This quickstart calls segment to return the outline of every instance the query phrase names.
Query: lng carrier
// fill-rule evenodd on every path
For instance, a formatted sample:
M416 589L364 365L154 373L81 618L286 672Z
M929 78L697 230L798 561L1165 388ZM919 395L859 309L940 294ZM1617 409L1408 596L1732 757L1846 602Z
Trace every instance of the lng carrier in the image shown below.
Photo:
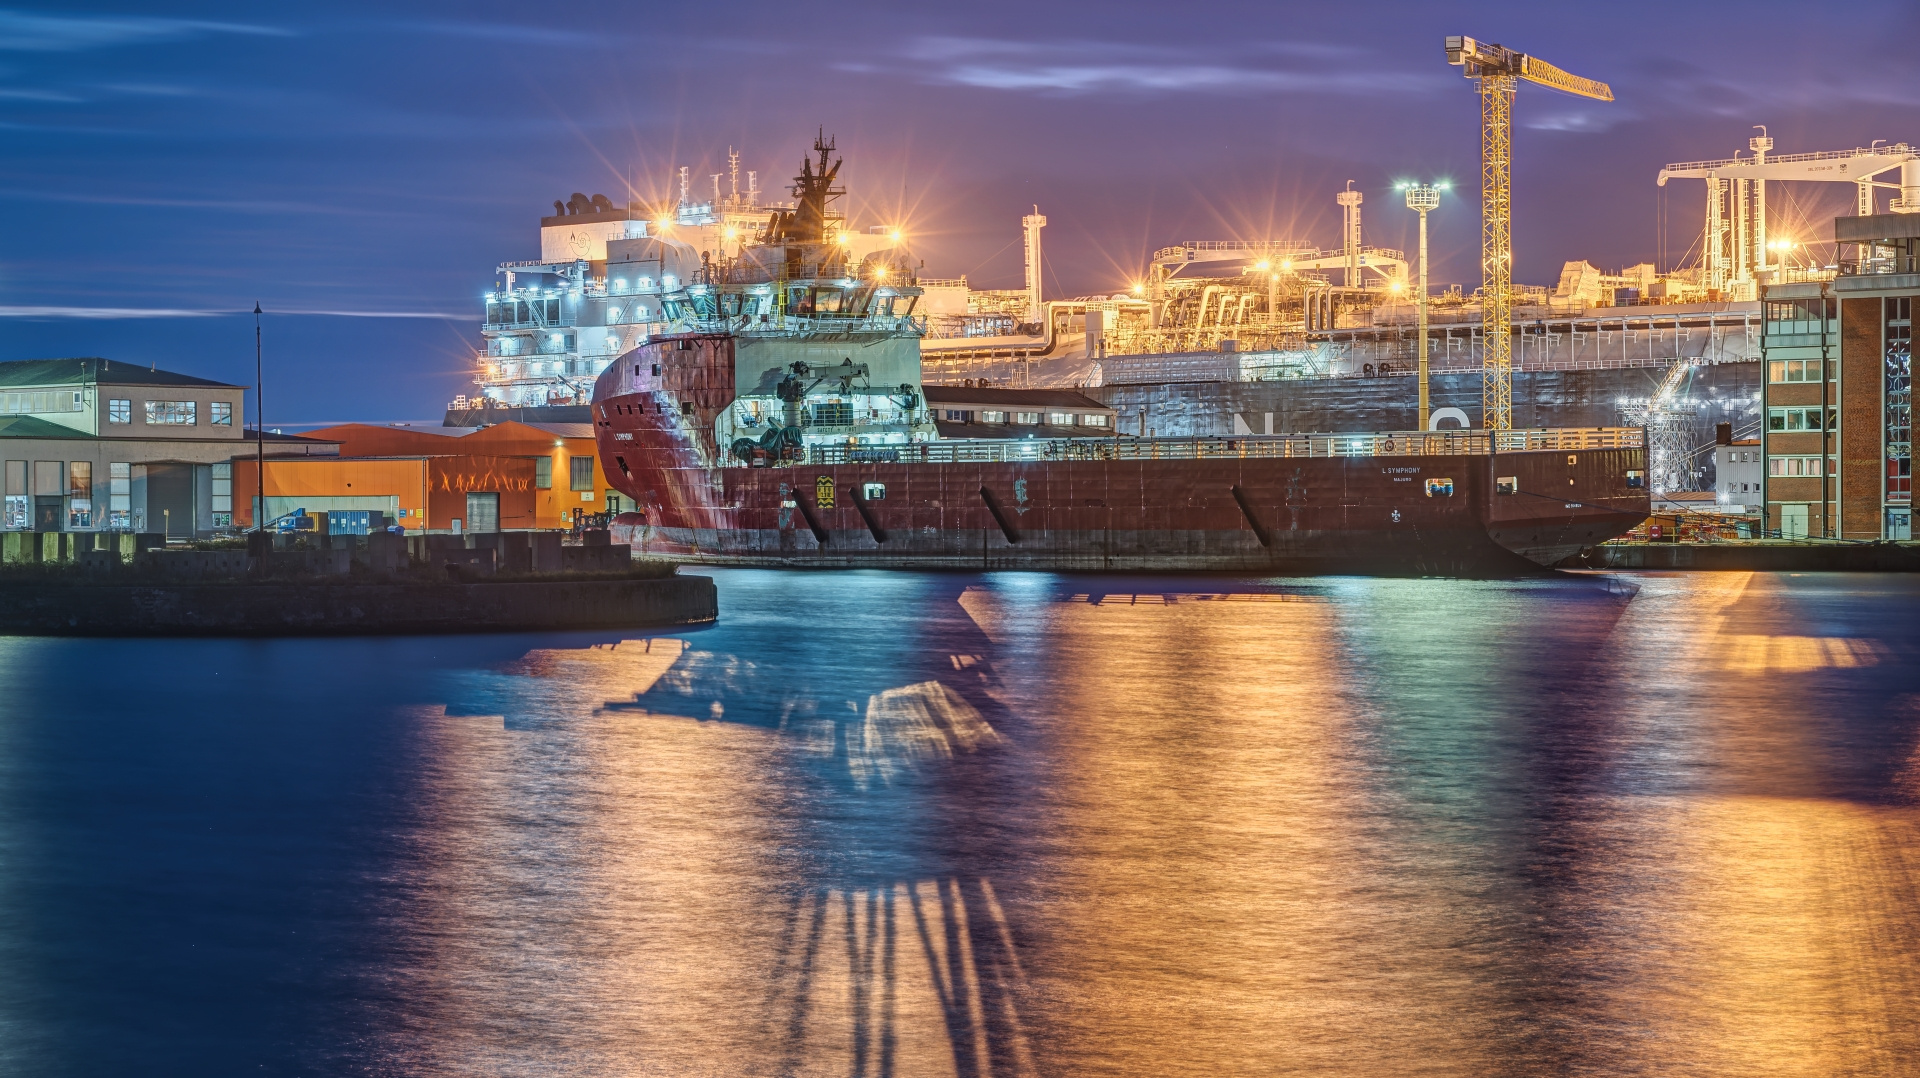
M660 234L604 238L607 278L648 283L649 329L603 364L592 386L591 419L608 480L637 506L614 521L615 536L642 551L715 564L1058 569L1354 571L1465 575L1550 564L1630 529L1649 513L1644 435L1637 427L1164 437L1149 430L1125 432L1099 408L1040 414L1027 388L967 386L973 408L936 415L923 380L922 347L932 313L918 309L928 293L898 235L854 236L834 209L840 163L823 137L793 183L791 206L770 208L762 224L716 255ZM1008 415L1034 415L1024 436L1006 437Z

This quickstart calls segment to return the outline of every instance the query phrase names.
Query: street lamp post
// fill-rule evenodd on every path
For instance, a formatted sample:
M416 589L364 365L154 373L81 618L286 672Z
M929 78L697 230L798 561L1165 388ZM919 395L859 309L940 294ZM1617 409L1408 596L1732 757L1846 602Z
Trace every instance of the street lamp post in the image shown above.
M1426 431L1430 424L1429 391L1428 277L1427 213L1439 206L1441 191L1449 188L1447 183L1433 184L1404 183L1400 185L1404 192L1407 206L1419 213L1419 252L1416 300L1418 336L1418 398L1417 415L1420 430Z

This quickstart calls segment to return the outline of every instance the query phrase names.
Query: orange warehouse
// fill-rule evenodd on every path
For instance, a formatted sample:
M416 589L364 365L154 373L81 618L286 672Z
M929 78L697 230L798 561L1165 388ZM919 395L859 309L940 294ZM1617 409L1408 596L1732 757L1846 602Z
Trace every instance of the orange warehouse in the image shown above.
M353 423L310 434L340 444L340 457L284 461L273 458L266 463L266 515L269 520L293 510L366 509L385 513L410 531L478 531L570 528L580 514L622 509L619 493L604 488L589 424L501 424L481 429L391 427ZM249 526L257 492L254 461L236 456L233 471L236 523Z

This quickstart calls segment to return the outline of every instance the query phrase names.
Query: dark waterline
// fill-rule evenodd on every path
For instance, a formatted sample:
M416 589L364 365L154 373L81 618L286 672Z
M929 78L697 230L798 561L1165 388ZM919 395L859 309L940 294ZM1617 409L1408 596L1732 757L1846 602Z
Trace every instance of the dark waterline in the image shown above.
M636 1074L1075 1075L1897 1074L1920 1058L1920 583L1908 576L1696 574L1501 582L1099 578L721 571L721 624L647 639L583 635L280 641L95 641L0 638L0 1073L26 1075Z

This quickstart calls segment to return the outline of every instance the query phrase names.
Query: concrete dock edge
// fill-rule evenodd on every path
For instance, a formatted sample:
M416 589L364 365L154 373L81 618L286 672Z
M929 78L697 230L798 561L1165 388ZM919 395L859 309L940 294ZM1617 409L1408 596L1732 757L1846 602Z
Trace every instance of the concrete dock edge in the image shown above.
M320 581L241 583L132 584L45 582L10 582L0 588L0 635L153 636L214 635L368 635L619 629L698 624L717 619L717 595L712 577L690 575L645 579L419 583Z

